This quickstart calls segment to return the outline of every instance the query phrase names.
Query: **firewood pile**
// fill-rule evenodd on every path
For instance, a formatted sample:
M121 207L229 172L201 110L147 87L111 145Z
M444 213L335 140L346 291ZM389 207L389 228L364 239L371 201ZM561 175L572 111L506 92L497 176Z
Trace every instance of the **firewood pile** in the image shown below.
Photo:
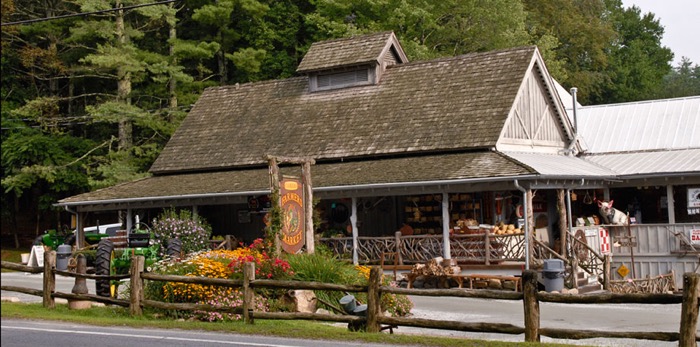
M420 263L412 265L411 272L414 276L443 276L457 274L461 273L461 268L456 265L456 261L453 259L444 260L442 257L436 257L427 262L423 264Z

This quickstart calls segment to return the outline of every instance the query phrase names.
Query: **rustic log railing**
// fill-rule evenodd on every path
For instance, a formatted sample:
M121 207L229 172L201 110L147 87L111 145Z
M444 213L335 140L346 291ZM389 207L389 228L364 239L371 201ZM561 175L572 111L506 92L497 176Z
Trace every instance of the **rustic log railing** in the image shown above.
M601 255L587 244L588 243L583 242L577 238L571 233L567 233L567 253L570 259L575 258L578 263L577 265L586 272L591 275L602 276L605 268L605 257Z
M486 233L484 234L456 234L450 236L451 258L461 263L490 265L508 261L515 262L525 262L525 239L523 234L513 234L499 235ZM399 253L402 264L424 263L434 258L442 256L443 248L442 244L444 239L442 235L414 235L404 236L398 231L394 237L358 237L358 262L362 264L378 264L382 262L382 254ZM599 254L586 243L579 240L568 233L567 256L563 257L539 240L533 239L533 254L530 259L537 269L541 267L545 259L559 259L564 261L566 271L565 278L568 287L576 287L576 273L579 268L590 275L603 280L603 286L607 289L609 277L609 260ZM352 237L343 238L323 238L319 241L326 245L341 259L352 259Z
M616 280L610 281L610 285L609 290L614 293L665 293L675 291L675 275L673 271L670 273L648 278L624 280Z
M403 236L398 231L394 237L358 237L358 261L362 264L378 264L382 258L382 254L398 252L403 263L421 263L443 255L443 235L413 235ZM525 252L524 238L522 234L497 235L493 234L457 234L450 236L451 257L459 262L488 264L506 261L523 261ZM342 259L352 259L352 238L348 237L340 238L321 238L320 242L325 245L336 255Z
M244 280L235 280L154 274L144 272L144 260L142 256L133 257L129 275L131 287L129 300L105 298L96 295L55 292L55 275L60 274L77 278L96 278L103 279L124 278L124 276L104 276L80 274L55 269L55 250L45 253L44 267L33 267L2 261L0 268L36 273L43 272L44 278L43 290L2 285L0 289L42 296L44 307L51 309L55 308L54 298L58 297L70 300L88 300L128 307L131 315L137 316L142 314L142 308L147 307L174 310L199 310L242 314L246 323L253 324L255 319L296 319L356 323L362 324L368 332L380 332L382 324L451 330L508 334L524 334L526 342L539 342L541 336L566 339L611 338L626 338L665 341L679 341L679 346L695 346L700 339L696 332L700 294L700 273L685 273L683 279L683 294L605 294L567 295L538 292L537 272L529 270L523 272L523 292L508 292L491 290L445 289L420 290L382 286L382 270L378 267L372 267L367 286L346 285L312 282L267 280L255 280L255 263L246 263L244 270ZM681 304L681 319L679 332L631 332L540 328L539 302L552 302L566 304L623 304L627 303L644 304ZM384 316L380 306L382 293L388 293L423 296L464 297L523 301L524 315L524 327L500 323L466 322ZM308 289L367 293L367 310L365 316L310 313L278 312L254 312L254 291L259 288ZM167 281L242 288L245 297L242 307L218 306L188 303L168 303L143 299L143 280Z

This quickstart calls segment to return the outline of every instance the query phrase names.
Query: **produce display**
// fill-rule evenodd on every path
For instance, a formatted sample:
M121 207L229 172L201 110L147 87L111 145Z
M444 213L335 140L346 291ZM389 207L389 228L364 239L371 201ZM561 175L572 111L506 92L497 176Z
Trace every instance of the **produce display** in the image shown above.
M523 232L520 228L516 228L514 224L509 224L499 223L498 225L494 225L492 229L492 233L495 234L499 235L512 234L519 234Z

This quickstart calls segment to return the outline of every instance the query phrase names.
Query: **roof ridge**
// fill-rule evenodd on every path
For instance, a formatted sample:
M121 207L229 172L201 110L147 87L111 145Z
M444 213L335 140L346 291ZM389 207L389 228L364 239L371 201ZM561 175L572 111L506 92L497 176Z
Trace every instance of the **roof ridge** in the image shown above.
M395 33L393 31L389 30L386 31L374 32L375 33L360 34L337 38L319 41L313 42L312 45L318 45L322 44L339 42L349 40L355 40L359 38L372 37Z
M391 65L386 68L399 68L409 66L417 65L434 63L445 62L456 60L463 60L466 58L471 58L475 56L488 56L514 52L531 50L534 52L536 46L532 45L526 46L521 46L498 50L494 51L480 52L472 52L454 56L434 58L429 60L425 60L413 61L401 64Z
M632 105L637 104L656 103L673 101L688 100L700 99L700 95L693 96L689 96L672 98L660 99L644 100L623 102L619 103L606 104L592 105L588 105L580 107L579 109L585 109L606 107L617 106Z
M258 81L254 81L242 83L229 84L221 86L211 86L204 89L207 90L214 90L218 89L227 90L232 88L236 89L237 88L250 88L256 86L268 84L273 84L285 82L302 79L308 79L308 77L304 75L300 76L294 76L281 79L274 79Z

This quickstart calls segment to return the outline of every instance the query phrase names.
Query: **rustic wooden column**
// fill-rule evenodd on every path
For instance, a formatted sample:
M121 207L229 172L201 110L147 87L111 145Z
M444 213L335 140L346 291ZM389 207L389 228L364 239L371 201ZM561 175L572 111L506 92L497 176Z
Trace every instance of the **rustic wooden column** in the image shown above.
M523 272L523 294L524 314L525 336L525 342L540 342L539 328L540 326L540 314L539 303L537 297L537 272L532 270L527 270Z
M351 201L351 214L350 219L352 231L352 260L354 265L359 265L358 248L358 244L359 230L357 224L357 198L352 196Z
M370 271L367 300L367 332L374 333L380 332L381 330L380 324L378 320L382 313L381 306L381 294L379 290L382 279L382 272L381 267L373 266Z
M302 180L304 187L305 209L306 249L308 254L313 254L315 251L315 244L313 220L313 194L311 176L311 163L308 161L304 161L302 165Z
M55 309L55 301L52 295L55 291L56 278L55 278L56 252L53 250L44 253L44 261L43 284L43 307L51 309Z
M129 307L131 316L141 316L143 313L141 305L141 302L143 298L143 281L141 278L141 274L144 270L145 262L145 256L135 256L131 258L130 275L130 305Z
M611 273L611 269L612 255L610 254L606 254L604 255L603 274L603 289L607 291L610 290L610 282L612 278ZM575 271L574 273L574 281L576 281Z
M560 232L560 255L564 257L566 256L567 228L568 230L567 211L565 200L565 193L564 189L557 189L557 208L559 220L558 225Z
M395 246L396 258L395 260L398 265L403 265L403 261L401 252L402 246L402 235L401 231L396 231L394 237L395 235Z
M274 157L268 157L270 180L271 194L277 194L277 200L271 202L276 205L273 208L281 209L281 203L279 175L279 169L277 161ZM279 230L275 234L275 236L273 240L274 244L274 253L278 258L281 254L281 248ZM272 230L272 225L269 229Z
M251 288L251 281L255 281L255 263L251 262L248 262L244 264L243 292L244 299L243 302L243 321L249 324L254 324L253 316L251 315L254 305L254 295L253 288Z
M484 236L484 243L485 261L485 265L490 265L490 254L491 250L490 239L489 234L490 236L490 229L486 228Z
M526 190L526 217L528 221L527 224L529 229L528 239L529 265L535 264L534 259L534 251L535 227L533 205L532 203L533 197L532 189L528 188Z
M679 347L693 347L697 346L696 341L696 332L699 312L698 308L700 292L700 274L696 273L685 273L683 277L683 298L681 310L681 317L679 343Z

